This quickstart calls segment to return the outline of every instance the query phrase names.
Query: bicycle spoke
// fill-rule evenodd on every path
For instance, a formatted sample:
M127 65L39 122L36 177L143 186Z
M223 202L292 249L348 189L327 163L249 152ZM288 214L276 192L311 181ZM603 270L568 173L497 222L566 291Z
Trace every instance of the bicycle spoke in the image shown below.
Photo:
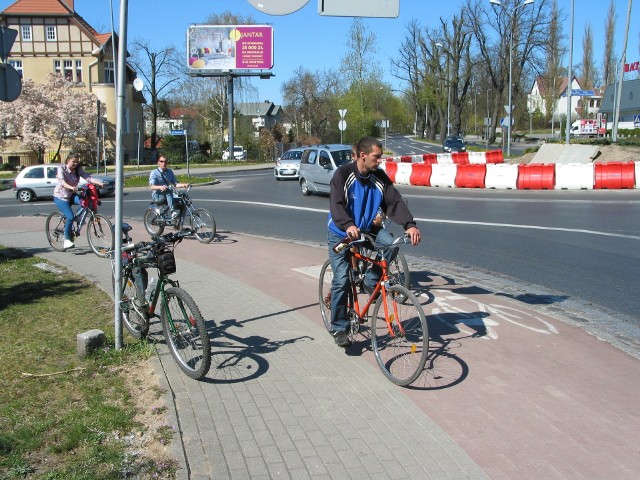
M333 272L329 260L327 260L321 269L319 280L319 303L321 311L321 315L326 329L331 332L331 285L333 278Z
M372 318L372 346L379 366L387 378L399 385L409 385L422 373L428 353L428 330L425 316L421 306L413 294L401 286L392 286L387 290L386 301L379 299L375 306Z

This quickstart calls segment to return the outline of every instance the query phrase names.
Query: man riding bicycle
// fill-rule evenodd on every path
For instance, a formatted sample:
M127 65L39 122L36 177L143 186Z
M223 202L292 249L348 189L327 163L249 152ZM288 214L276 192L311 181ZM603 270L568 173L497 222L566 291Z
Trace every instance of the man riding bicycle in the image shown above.
M163 155L160 155L157 162L158 168L151 172L149 178L149 187L152 192L152 199L156 202L162 202L166 201L171 211L171 216L173 220L178 218L180 211L175 209L172 187L181 188L187 188L189 183L178 183L175 175L173 171L167 167L168 161Z
M412 244L417 245L422 238L412 215L402 197L384 171L378 169L382 156L382 144L374 137L364 137L356 145L356 160L340 167L335 171L331 181L330 198L330 211L328 219L328 237L329 257L333 274L331 290L331 332L338 346L345 348L351 344L346 332L349 322L347 307L349 287L349 260L347 256L348 248L339 253L333 252L333 246L347 236L357 240L361 231L377 235L376 242L389 246L393 241L390 234L378 224L380 210L393 221L403 226ZM379 272L371 270L365 279L364 288L369 291L373 290L379 278ZM394 253L393 249L388 249L384 260L390 261Z

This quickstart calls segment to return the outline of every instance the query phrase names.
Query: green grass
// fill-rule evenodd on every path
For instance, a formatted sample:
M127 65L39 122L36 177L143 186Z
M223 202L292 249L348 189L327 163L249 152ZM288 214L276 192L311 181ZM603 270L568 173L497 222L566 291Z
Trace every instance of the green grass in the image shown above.
M149 183L149 177L148 173L143 175L139 175L124 178L124 187L148 187ZM188 177L185 175L176 175L179 183L185 183L198 184L207 183L215 181L215 177L211 176L201 177L196 177L192 176Z
M135 422L136 407L125 381L126 370L147 359L155 352L148 343L132 341L119 350L113 349L113 303L108 295L82 278L58 266L60 272L38 268L38 264L48 265L43 259L26 255L22 251L0 247L0 336L2 343L0 354L0 479L123 479L123 473L138 469L134 474L141 475L157 467L154 462L146 462L148 471L141 472L144 458L133 462L123 439L133 433L143 431L145 427ZM76 335L93 328L103 330L108 338L106 347L84 359L76 355ZM166 470L154 478L170 478L176 468L168 461Z

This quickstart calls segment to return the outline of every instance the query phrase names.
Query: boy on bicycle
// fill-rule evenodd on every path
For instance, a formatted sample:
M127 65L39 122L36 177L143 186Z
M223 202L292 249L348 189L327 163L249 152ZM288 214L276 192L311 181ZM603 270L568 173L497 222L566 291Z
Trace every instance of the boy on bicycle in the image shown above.
M178 183L175 175L173 171L167 167L167 158L160 154L157 163L159 167L151 172L149 178L149 187L152 192L152 198L155 202L166 201L171 211L172 220L175 220L179 215L179 211L174 208L174 201L172 187L181 188L187 188L189 184L183 183Z
M388 245L393 241L387 231L379 225L375 225L380 210L393 221L403 226L412 244L417 245L422 238L412 215L402 197L384 171L378 168L382 158L382 144L374 137L364 137L356 145L355 160L340 167L335 171L331 181L330 198L330 211L328 219L328 247L333 276L331 291L331 332L337 345L346 349L351 344L346 332L349 322L347 309L349 282L347 249L339 253L333 252L333 246L347 236L353 239L359 238L361 231L377 235L377 242ZM379 278L374 278L376 272L372 272L365 280L365 289L372 292ZM387 255L391 256L393 252L388 250Z

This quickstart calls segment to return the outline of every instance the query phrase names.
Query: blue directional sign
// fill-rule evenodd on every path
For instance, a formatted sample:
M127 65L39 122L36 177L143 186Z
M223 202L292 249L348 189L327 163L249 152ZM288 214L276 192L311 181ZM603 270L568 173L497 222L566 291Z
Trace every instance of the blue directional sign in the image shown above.
M571 91L571 95L574 96L594 96L595 94L594 90L573 89ZM561 94L561 98L567 96L566 91Z
M170 135L178 136L185 135L186 131L184 130L170 130Z

